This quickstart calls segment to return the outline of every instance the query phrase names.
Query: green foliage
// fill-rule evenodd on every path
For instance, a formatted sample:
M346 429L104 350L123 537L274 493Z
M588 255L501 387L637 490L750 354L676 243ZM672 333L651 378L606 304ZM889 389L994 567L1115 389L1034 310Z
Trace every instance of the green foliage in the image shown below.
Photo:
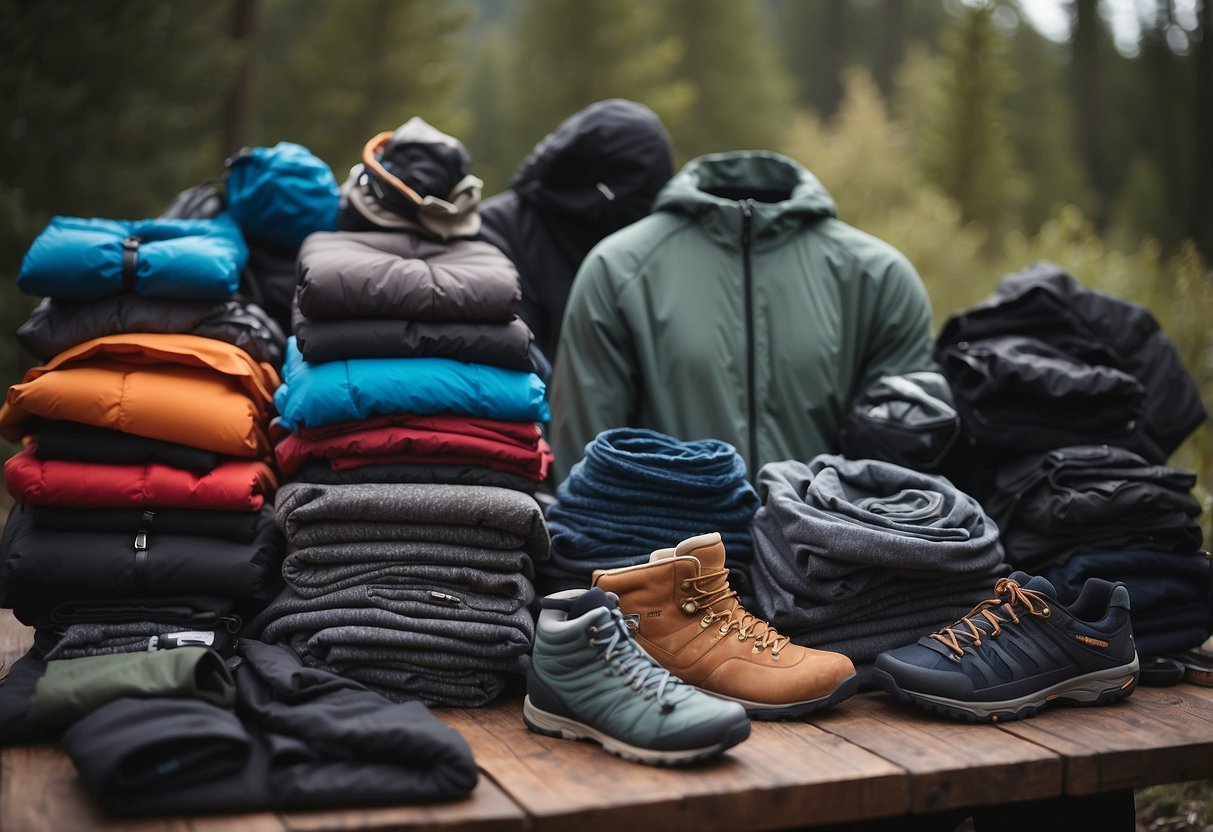
M1017 83L1006 99L1006 121L1008 133L1023 176L1029 182L1022 207L1022 228L1036 230L1063 204L1076 204L1088 213L1096 203L1096 197L1086 179L1084 167L1077 151L1068 99L1065 94L1068 53L1064 46L1050 42L1028 25L1021 24L1016 29L1005 58L1015 69Z
M221 165L219 115L237 57L219 35L225 25L224 8L216 4L167 4L143 0L93 0L89 3L49 0L34 3L5 0L0 3L0 205L0 324L10 335L0 341L0 377L6 385L18 380L31 362L10 338L37 300L21 295L14 284L24 251L53 214L133 218L158 214L176 191L210 177Z
M624 96L648 105L669 125L684 119L694 99L694 86L688 81L674 78L674 71L684 52L680 40L663 29L660 8L649 0L529 0L519 9L514 29L514 67L511 77L517 89L525 91L515 110L520 138L527 149L565 118L593 101Z
M339 180L359 158L363 145L376 133L392 130L416 114L443 131L458 136L468 127L469 119L451 106L461 75L457 37L469 18L448 0L344 0L340 3L303 4L289 0L272 0L264 4L260 28L267 40L258 44L253 69L252 144L269 145L287 139L301 143L329 163Z
M994 24L995 5L989 2L970 6L941 34L942 59L936 66L932 97L927 102L926 134L921 141L919 162L925 175L959 203L963 216L1000 232L1016 224L1019 208L1025 200L1023 175L1019 169L1008 133L1006 102L1017 81L1007 59L1008 39Z
M734 0L666 0L661 5L665 15L665 29L676 34L682 45L680 57L673 69L674 76L685 80L693 87L693 100L682 119L666 122L681 161L710 152L747 148L772 148L780 145L787 130L792 87L768 38L764 7L753 3L739 3Z
M492 31L478 37L468 82L462 93L461 99L471 117L471 127L461 137L471 156L471 171L484 181L485 193L492 194L505 189L518 163L529 149L510 139L519 132L513 118L516 91L509 75L509 55L503 34L499 31Z

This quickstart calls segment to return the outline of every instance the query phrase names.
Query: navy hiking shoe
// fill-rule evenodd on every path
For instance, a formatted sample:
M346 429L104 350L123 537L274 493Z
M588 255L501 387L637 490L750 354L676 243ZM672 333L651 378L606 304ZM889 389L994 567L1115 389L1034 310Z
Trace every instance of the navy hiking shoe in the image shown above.
M1089 577L1076 601L1067 607L1058 601L1054 587L1046 579L1017 572L996 582L994 598L979 603L965 618L908 646L879 654L873 669L873 682L894 696L945 715L979 723L1031 717L1048 704L1101 705L1124 699L1133 692L1140 674L1129 617L1129 594L1125 585Z
M707 694L671 675L636 644L619 611L617 597L598 588L560 592L542 599L523 709L524 722L533 731L549 736L597 741L606 751L640 763L667 765L691 763L711 758L749 737L750 722L742 705Z

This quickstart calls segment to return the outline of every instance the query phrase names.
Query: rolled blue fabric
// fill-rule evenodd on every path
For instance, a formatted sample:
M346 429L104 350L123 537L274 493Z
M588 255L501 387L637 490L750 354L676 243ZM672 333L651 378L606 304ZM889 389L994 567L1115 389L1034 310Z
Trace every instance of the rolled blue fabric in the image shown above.
M510 421L547 421L550 416L543 382L537 374L442 358L379 358L353 359L313 364L304 360L294 337L289 338L282 382L274 397L285 428L317 427L339 422L366 419L374 415L405 413L420 414L453 413Z
M227 300L237 290L249 254L240 229L227 214L210 219L149 219L136 221L55 216L26 252L18 278L18 286L24 293L77 302L90 301L129 290L141 296L195 300Z
M647 429L620 428L604 431L586 446L585 455L556 490L557 501L547 513L554 561L564 570L589 576L593 569L631 565L644 561L653 550L674 545L688 537L712 531L721 532L730 560L747 561L752 548L748 526L759 504L757 493L747 480L744 461L732 445L715 439L684 441Z

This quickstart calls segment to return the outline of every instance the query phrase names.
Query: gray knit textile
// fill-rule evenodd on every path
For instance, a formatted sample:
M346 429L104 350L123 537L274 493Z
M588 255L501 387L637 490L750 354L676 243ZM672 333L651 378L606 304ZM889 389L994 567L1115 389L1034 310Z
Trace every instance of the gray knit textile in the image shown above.
M265 641L288 645L308 664L361 681L394 701L417 700L433 706L477 707L495 699L512 679L526 672L535 625L528 606L534 599L534 562L549 558L549 538L540 507L531 496L506 488L421 483L332 485L289 483L278 492L276 518L292 549L282 568L287 587L247 628Z
M819 455L807 463L792 461L770 463L759 471L756 486L763 503L752 524L754 612L799 644L844 653L856 664L862 685L866 685L871 663L881 651L915 642L919 637L956 621L991 593L996 578L1008 573L997 528L974 498L956 489L947 479L876 460L848 460L838 455Z

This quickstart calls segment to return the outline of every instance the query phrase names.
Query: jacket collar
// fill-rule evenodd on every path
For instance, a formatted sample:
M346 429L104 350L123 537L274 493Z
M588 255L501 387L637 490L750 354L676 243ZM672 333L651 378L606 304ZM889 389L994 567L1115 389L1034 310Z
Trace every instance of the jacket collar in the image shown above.
M653 210L687 214L721 245L740 248L744 201L751 211L751 241L753 246L763 248L777 244L803 227L825 217L836 217L836 206L831 196L813 174L792 159L770 151L738 151L702 156L689 162L658 194Z

